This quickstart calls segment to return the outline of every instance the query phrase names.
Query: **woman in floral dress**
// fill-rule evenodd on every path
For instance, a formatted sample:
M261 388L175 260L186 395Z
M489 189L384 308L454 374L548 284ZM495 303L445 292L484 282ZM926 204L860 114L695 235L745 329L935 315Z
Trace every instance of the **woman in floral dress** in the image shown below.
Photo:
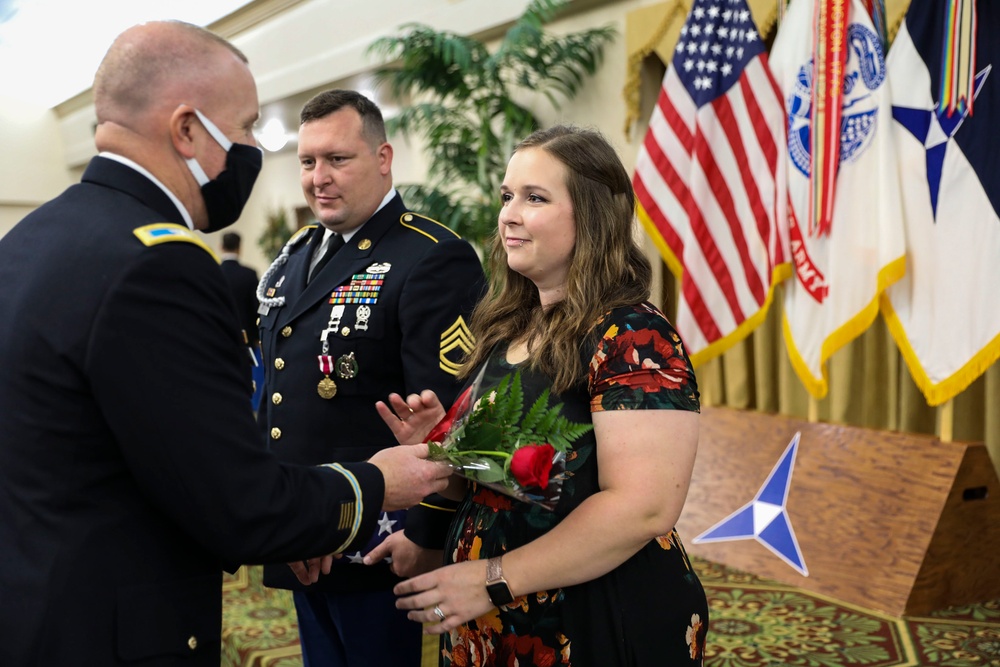
M498 231L491 253L491 290L474 313L471 327L478 341L463 372L473 378L485 367L482 387L488 387L520 369L526 406L548 388L550 405L563 403L562 414L574 422L593 422L593 431L575 441L566 461L566 478L555 510L522 502L457 477L452 487L463 495L444 550L448 565L397 584L398 605L434 633L444 634L441 665L491 667L570 665L577 667L702 665L708 621L707 599L674 528L686 496L697 447L699 402L695 377L679 336L660 311L648 302L652 269L633 237L634 196L629 176L613 148L597 132L559 125L533 134L515 148L502 187ZM443 414L443 407L429 391L379 407L401 442L423 439Z

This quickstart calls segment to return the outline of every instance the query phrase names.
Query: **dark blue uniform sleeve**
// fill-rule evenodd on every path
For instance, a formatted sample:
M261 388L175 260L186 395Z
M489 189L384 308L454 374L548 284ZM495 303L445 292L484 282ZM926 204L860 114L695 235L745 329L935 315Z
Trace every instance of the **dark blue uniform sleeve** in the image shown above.
M373 533L385 490L381 473L369 463L346 464L336 469L281 465L265 447L249 406L248 358L224 279L211 257L191 244L171 243L145 250L109 292L90 335L85 368L100 408L144 497L226 563L286 562L356 547Z

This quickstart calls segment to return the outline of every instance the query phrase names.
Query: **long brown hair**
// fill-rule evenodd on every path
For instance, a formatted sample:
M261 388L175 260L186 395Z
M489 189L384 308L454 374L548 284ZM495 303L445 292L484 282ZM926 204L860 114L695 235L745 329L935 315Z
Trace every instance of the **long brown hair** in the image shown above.
M602 315L616 307L639 303L649 298L652 267L633 236L635 198L630 178L614 148L597 131L564 125L559 125L533 133L515 147L514 152L530 148L542 149L567 166L567 187L571 198L575 227L575 242L564 299L542 310L536 285L507 266L507 255L498 234L494 234L489 256L490 288L473 313L470 326L478 341L462 370L463 378L484 362L496 344L527 338L530 367L549 376L556 394L565 391L583 379L585 371L580 362L581 344Z

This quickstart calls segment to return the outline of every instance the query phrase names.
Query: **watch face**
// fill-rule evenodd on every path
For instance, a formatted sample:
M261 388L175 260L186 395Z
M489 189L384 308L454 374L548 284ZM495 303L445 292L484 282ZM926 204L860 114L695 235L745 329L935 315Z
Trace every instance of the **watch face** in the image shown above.
M502 581L486 585L486 589L489 596L494 605L498 606L510 604L514 599L506 582Z

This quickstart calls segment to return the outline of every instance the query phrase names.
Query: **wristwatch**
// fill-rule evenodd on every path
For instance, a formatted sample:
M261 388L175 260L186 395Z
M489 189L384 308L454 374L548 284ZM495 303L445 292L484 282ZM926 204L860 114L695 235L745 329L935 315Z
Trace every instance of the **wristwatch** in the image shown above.
M504 578L501 561L502 556L489 559L487 563L486 584L486 590L493 604L498 607L512 603L514 599L507 582Z

